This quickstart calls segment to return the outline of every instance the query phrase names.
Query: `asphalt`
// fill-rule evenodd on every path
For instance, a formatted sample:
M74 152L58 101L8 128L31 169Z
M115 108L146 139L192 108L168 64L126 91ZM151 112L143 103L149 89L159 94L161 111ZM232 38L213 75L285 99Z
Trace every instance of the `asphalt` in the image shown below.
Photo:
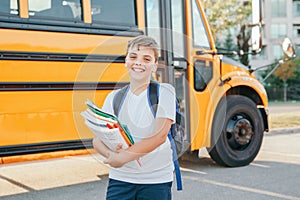
M71 199L76 199L88 190L90 195L84 199L95 199L100 196L104 197L107 180L107 175L109 171L109 167L102 162L104 158L97 154L90 152L83 155L78 155L74 151L74 155L63 156L63 154L57 158L48 158L40 157L40 159L33 161L17 162L13 162L6 164L0 164L0 199L8 200L31 199L36 199L37 195L41 199L70 199L70 195L71 194ZM288 109L281 104L270 104L270 113L286 112L290 109L294 111L298 109L300 110L300 106L293 104L288 106ZM266 132L265 135L284 134L300 133L300 126L298 127L290 127L270 130L270 132ZM59 193L60 198L57 198ZM61 196L63 195L69 195L69 196Z

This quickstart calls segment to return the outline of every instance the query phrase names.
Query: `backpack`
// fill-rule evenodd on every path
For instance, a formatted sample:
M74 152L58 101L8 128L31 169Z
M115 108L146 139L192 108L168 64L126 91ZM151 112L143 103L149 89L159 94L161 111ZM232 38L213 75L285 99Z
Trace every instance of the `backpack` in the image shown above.
M184 153L186 149L185 140L184 135L185 137L185 123L183 114L179 110L179 106L176 100L176 123L172 124L172 125L168 134L168 137L170 141L173 154L173 159L174 165L177 184L177 190L182 190L182 185L181 174L178 159L179 155L180 156ZM159 86L160 86L159 82L151 81L150 82L147 93L148 97L148 103L150 107L153 114L154 118L156 117L157 107L159 99ZM124 101L127 93L129 89L129 85L126 85L117 92L114 97L113 102L113 106L114 113L117 117Z

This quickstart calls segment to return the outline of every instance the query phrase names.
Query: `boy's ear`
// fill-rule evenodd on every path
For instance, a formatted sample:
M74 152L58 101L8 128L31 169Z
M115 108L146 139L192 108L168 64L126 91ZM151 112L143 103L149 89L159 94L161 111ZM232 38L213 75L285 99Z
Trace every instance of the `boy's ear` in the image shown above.
M127 68L128 67L127 56L126 54L124 66Z

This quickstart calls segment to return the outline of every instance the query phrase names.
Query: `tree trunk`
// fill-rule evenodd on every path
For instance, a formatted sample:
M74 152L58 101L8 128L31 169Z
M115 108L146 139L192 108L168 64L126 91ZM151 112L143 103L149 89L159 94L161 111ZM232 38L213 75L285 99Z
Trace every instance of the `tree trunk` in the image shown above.
M284 82L284 102L288 101L287 100L287 84L285 80Z

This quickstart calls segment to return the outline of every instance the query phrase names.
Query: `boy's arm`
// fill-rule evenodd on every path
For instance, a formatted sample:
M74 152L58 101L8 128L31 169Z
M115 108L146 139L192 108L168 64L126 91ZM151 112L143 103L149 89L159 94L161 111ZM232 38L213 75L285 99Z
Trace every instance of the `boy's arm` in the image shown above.
M113 167L120 167L127 163L131 161L136 160L140 157L152 151L166 141L168 133L173 122L171 119L165 118L157 118L155 121L154 131L152 135L147 138L145 138L138 142L133 145L127 149L120 152L107 151L103 152L106 156L104 157L108 158L103 162L110 165Z
M106 158L110 155L113 151L106 146L98 137L94 137L92 142L93 144L94 149L100 154ZM121 143L116 147L116 151L120 151L118 150L122 149L122 145Z

